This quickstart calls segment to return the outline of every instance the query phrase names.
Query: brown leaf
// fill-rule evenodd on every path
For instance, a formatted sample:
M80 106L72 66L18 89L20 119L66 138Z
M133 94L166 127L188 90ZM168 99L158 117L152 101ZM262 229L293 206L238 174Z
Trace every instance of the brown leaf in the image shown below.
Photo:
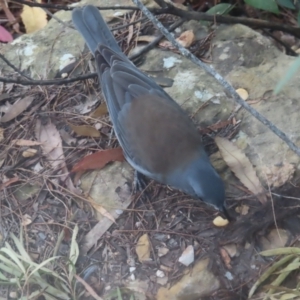
M1 119L0 117L0 122L7 122L15 118L28 108L34 99L32 96L28 96L22 99L21 99L12 105L6 113Z
M132 39L134 31L134 29L133 25L130 25L128 28L127 44L129 45ZM130 22L131 24L134 20L136 15L136 11L135 11L132 16Z
M37 120L36 125L35 132L37 140L41 142L41 147L45 156L47 157L49 161L52 166L53 170L61 170L62 174L60 178L66 185L72 193L77 194L81 193L74 187L73 183L70 178L68 172L65 162L65 158L64 153L62 147L62 141L59 133L57 129L54 124L49 121L45 124L41 124L41 120Z
M87 199L94 208L96 210L101 214L107 218L111 221L115 223L115 219L104 207L93 200L92 197L88 196Z
M226 267L229 269L231 269L232 268L231 263L231 259L229 255L225 249L221 248L220 249L220 253L222 258L224 262Z
M77 126L72 124L68 122L67 122L68 124L71 128L78 136L95 137L100 137L100 132L96 129L93 127L89 125L81 125Z
M228 140L220 137L216 137L215 140L218 147L223 158L232 171L235 175L242 183L246 187L254 194L257 196L261 203L265 203L267 201L264 189L261 184L251 163L245 155L238 147Z
M13 23L13 29L18 33L20 33L19 25L14 16L11 12L8 6L7 7L7 3L8 1L1 0L0 3L1 3L1 7L4 11L7 18L12 25Z
M120 161L120 162L124 161L124 159L123 150L119 147L117 148L116 148L100 151L92 154L85 157L73 167L71 172L80 172L88 170L99 169L103 168L106 164L112 161Z
M47 15L45 11L42 8L38 7L30 7L26 5L23 5L23 10L21 14L21 17L26 29L26 33L32 33L37 31L41 29L47 25Z
M279 187L283 185L292 178L295 171L295 165L288 163L282 163L281 165L263 166L261 170L262 174L267 177L267 181L270 186L273 187Z
M4 138L4 129L0 127L0 143Z
M151 35L141 35L143 36L138 36L137 39L138 42L149 42L149 43L155 40L156 37Z
M0 191L12 184L20 180L19 177L14 177L1 184L0 185Z
M147 261L149 261L150 257L150 241L148 235L149 234L143 234L139 239L137 244L136 247L136 251L138 258L141 263Z
M184 32L176 39L183 47L187 48L190 47L193 42L194 42L195 38L195 36L192 30L189 30Z
M33 157L37 152L37 150L35 149L30 148L26 150L22 153L22 156L26 158Z
M32 146L36 146L41 145L41 143L36 141L27 140L23 139L16 139L11 141L12 144L18 146L28 146L28 147Z
M107 114L108 113L107 106L105 102L103 102L89 115L93 118L98 118L103 116Z
M30 215L26 214L24 215L22 215L22 217L21 222L22 226L26 226L31 224L32 223L32 219Z
M77 281L81 283L85 288L87 291L94 299L98 300L102 300L104 299L99 296L98 295L90 285L80 277L78 275L74 274L75 277Z

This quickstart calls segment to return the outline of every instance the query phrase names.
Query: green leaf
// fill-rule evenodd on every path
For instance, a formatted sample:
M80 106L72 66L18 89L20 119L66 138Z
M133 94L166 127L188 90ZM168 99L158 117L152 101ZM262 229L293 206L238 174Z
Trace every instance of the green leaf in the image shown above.
M121 293L120 289L119 288L118 286L117 289L118 300L122 300L123 299Z
M235 6L227 3L221 3L212 7L208 10L206 12L207 14L212 15L224 15L229 13L234 7Z
M246 3L251 6L255 8L274 13L279 13L279 9L277 4L275 0L245 0Z
M292 254L299 255L300 253L300 248L296 247L286 247L284 248L278 248L264 251L260 252L260 255L265 256L283 255L287 255Z
M285 7L291 9L295 9L295 5L293 4L292 0L277 0L277 2L280 6Z

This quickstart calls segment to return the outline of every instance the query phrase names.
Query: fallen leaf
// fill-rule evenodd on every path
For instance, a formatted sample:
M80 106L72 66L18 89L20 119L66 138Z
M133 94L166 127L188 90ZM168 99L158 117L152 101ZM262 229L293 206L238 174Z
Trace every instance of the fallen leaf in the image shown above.
M3 42L9 42L13 41L13 38L10 32L7 31L4 27L0 25L0 41Z
M4 11L7 18L10 23L13 24L13 29L18 33L20 33L19 27L19 23L17 22L15 17L11 12L8 6L8 1L1 0L1 7Z
M80 126L74 125L68 122L68 124L71 128L78 136L95 137L100 137L100 132L96 129L93 127L89 125L78 125Z
M42 8L38 7L30 7L26 5L23 5L23 10L21 14L21 17L24 24L25 25L26 33L32 33L37 31L43 28L47 25L47 15L45 11Z
M116 223L115 220L115 218L101 205L97 203L89 196L88 195L87 199L89 202L95 209L96 210L104 216L113 222Z
M33 157L37 152L37 150L35 149L30 148L26 150L22 153L22 156L25 158Z
M0 118L0 122L7 122L15 118L28 108L34 99L32 96L28 96L16 102L12 105L10 107L3 117Z
M220 253L222 258L224 262L226 267L229 269L231 269L232 268L231 263L231 259L229 255L225 249L221 248L220 249Z
M169 252L169 249L166 247L159 247L158 250L158 257L161 257L165 255Z
M21 222L22 226L26 226L32 223L32 219L31 216L30 216L27 214L23 215L22 216L22 220Z
M184 47L186 48L190 47L193 42L194 42L195 38L195 36L192 30L189 30L185 31L175 40L179 43Z
M139 239L136 246L136 251L139 261L142 263L150 260L150 241L148 235L149 234L143 234Z
M124 161L124 157L122 148L118 147L118 148L109 149L97 152L92 154L85 157L80 161L73 167L71 172L80 172L88 170L99 169L103 168L106 164L112 161L120 161L120 162Z
M99 296L98 295L90 285L80 277L78 275L74 274L75 277L77 281L81 283L85 288L87 291L94 299L98 300L102 300L104 299Z
M213 221L213 224L218 227L223 227L229 224L229 221L227 219L223 219L221 216L217 216Z
M233 244L228 244L223 246L223 248L227 251L228 255L232 258L236 256L237 254L237 248L236 244L235 244L231 243Z
M134 31L133 29L134 29L133 25L130 25L128 28L127 43L129 45L132 39ZM134 20L136 16L136 12L135 10L130 20L130 22L131 24Z
M235 145L227 139L219 137L216 137L215 140L217 145L224 160L238 179L243 183L245 187L258 197L261 203L265 203L267 201L264 189L261 184L251 163L244 153Z
M249 211L249 207L250 206L246 205L242 204L244 205L237 206L235 210L236 212L242 215L247 215Z
M269 166L263 166L261 169L263 176L267 177L267 182L269 186L274 187L279 187L283 185L292 178L295 172L295 165L288 163L282 163L284 164Z
M12 184L20 180L18 177L14 177L10 179L1 184L0 185L0 191Z
M3 141L4 137L4 129L0 127L0 142Z
M28 147L32 146L36 146L41 145L41 142L29 140L21 139L16 139L11 141L12 144L18 146L28 146Z
M41 147L45 156L46 156L48 160L52 166L53 170L61 170L62 173L60 177L61 181L64 182L71 192L75 194L80 194L80 191L75 188L71 179L70 178L69 173L66 166L64 153L62 147L62 141L59 133L57 129L54 124L53 125L49 119L46 124L41 122L41 120L37 120L36 124L35 133L37 140L41 142Z
M107 114L108 113L107 106L105 102L102 102L90 115L90 117L94 118L98 118L103 116Z
M149 42L149 43L155 40L156 37L151 35L141 35L143 36L138 36L137 39L138 42Z

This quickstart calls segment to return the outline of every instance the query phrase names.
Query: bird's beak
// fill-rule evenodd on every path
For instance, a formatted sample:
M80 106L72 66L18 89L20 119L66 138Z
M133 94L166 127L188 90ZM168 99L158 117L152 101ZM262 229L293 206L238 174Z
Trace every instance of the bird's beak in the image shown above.
M225 206L223 205L220 209L221 213L222 211L223 213L227 220L228 219L230 222L232 219L232 218L228 212Z

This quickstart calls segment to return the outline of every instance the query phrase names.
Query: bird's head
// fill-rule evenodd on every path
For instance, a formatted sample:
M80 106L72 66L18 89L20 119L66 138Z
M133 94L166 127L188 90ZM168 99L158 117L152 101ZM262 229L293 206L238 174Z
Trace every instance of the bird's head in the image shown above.
M211 164L207 155L203 153L203 155L191 164L186 171L187 181L188 186L189 184L188 190L196 197L201 199L208 204L225 213L226 215L226 211L224 206L225 198L225 193L224 184L221 178Z

